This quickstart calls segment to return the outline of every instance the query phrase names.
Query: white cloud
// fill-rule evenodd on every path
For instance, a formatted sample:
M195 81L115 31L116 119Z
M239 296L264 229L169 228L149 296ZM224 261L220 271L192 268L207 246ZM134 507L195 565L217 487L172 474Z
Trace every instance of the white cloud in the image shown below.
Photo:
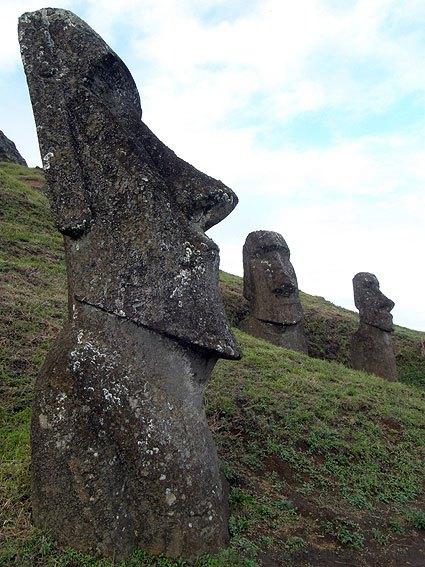
M375 273L380 281L382 290L397 303L394 312L395 323L423 329L423 280L425 273L420 257L420 244L423 239L423 228L411 220L410 211L412 203L402 199L368 208L353 201L333 205L293 208L289 211L285 210L275 217L275 225L284 227L292 246L292 256L301 287L308 292L332 298L336 303L354 309L351 280L355 273L366 270ZM424 210L425 201L423 197L414 204Z
M214 109L214 115L208 117L209 123L220 112L223 119L234 110L235 104L241 105L253 95L261 92L267 99L268 113L278 119L327 106L340 105L351 112L368 112L372 109L382 109L393 102L401 86L404 91L423 89L425 82L425 69L417 64L417 57L425 52L423 42L412 32L400 37L387 33L385 23L399 3L392 0L357 1L351 10L333 11L327 7L327 3L316 0L301 0L297 2L277 0L262 1L233 22L225 21L210 26L198 18L192 2L155 2L148 12L148 22L141 25L144 34L136 43L137 55L150 63L155 70L144 90L149 105L149 91L160 92L155 81L160 80L162 96L175 95L176 88L189 101L193 112L197 112L201 104ZM371 65L378 78L363 81L355 74L362 65L366 68ZM211 82L222 92L227 93L227 100L220 100L215 106L214 87L210 94L201 88ZM413 21L415 9L420 16L423 11L420 6L410 1ZM139 7L138 18L142 22L144 10ZM210 66L218 68L221 72L214 72Z
M239 167L247 176L252 175L250 189L256 186L260 188L251 199L257 203L260 211L268 210L268 215L258 215L254 207L244 211L244 220L238 224L231 216L227 222L235 224L235 230L225 232L219 227L213 230L217 240L222 241L222 264L224 269L242 274L241 247L248 231L263 228L282 232L290 245L301 288L311 293L324 296L346 307L353 308L351 280L357 271L370 271L376 273L384 290L396 301L395 318L397 323L416 328L424 328L425 303L422 289L425 276L425 266L421 259L421 247L424 240L425 183L424 154L406 140L384 140L364 140L363 144L346 143L327 149L296 153L286 160L290 167L285 167L285 155L257 156L253 153L243 169L244 155L238 161ZM241 182L237 192L242 198L248 196ZM381 146L387 142L391 151L384 152ZM261 179L261 172L267 173Z

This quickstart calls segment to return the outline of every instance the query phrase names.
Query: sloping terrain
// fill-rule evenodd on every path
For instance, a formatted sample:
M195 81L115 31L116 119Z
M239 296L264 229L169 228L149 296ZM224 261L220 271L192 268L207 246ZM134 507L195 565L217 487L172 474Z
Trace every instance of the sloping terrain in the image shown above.
M370 375L348 369L340 363L320 360L275 347L236 330L245 357L239 362L219 361L207 394L208 415L230 489L232 546L217 556L202 558L197 566L315 565L417 565L425 565L425 503L423 494L425 433L424 428L425 393L420 386L425 374L419 347L423 334L397 328L398 362L403 383L391 384ZM110 567L113 563L82 556L71 550L59 550L47 535L31 526L29 496L29 424L32 382L51 341L60 328L66 309L66 287L61 236L55 231L42 191L43 179L41 171L9 164L0 164L0 201L1 239L0 272L1 297L0 326L0 566L75 566ZM307 329L311 354L346 362L348 334L355 324L355 315L323 300L302 294L307 316ZM244 313L240 278L222 273L222 287L230 317L235 325ZM140 550L125 566L171 566L185 563L148 557Z
M301 301L305 314L305 329L308 341L309 355L316 358L339 362L347 366L350 366L349 345L350 336L358 328L358 314L347 309L336 306L323 298L300 292ZM394 342L399 380L404 383L425 386L425 356L421 351L422 344L425 340L425 333L408 329L395 325ZM228 316L233 325L237 326L247 313L247 304L242 294L243 282L242 278L222 272L220 285L227 309Z

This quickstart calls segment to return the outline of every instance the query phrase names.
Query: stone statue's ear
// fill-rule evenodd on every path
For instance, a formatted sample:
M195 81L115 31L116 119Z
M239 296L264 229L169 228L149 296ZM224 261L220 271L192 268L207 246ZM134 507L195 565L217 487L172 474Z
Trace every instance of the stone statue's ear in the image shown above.
M44 170L49 190L49 196L57 227L63 234L74 238L78 238L90 230L92 216L88 200L88 190L80 157L80 151L75 128L75 117L76 111L66 91L67 86L63 84L60 78L54 75L52 78L39 76L37 82L29 76L30 94L32 95L31 85L33 85L37 102L33 104L36 122L43 126L39 129L38 135ZM52 101L56 102L52 109Z
M61 61L50 34L49 10L42 10L35 13L22 15L19 21L19 38L22 56L35 118L41 154L48 187L51 204L59 231L76 239L90 228L91 216L83 174L78 155L78 149L72 130L73 117L67 102L70 95L70 89L64 78L67 68Z
M252 258L250 258L248 253L244 250L243 257L243 268L244 272L243 285L243 295L247 301L251 301L253 297L253 292L252 269Z
M244 274L244 282L243 291L243 295L247 301L251 301L253 298L252 288L250 283L247 284L246 281L246 277ZM251 280L250 276L248 279L251 281Z
M49 196L58 229L64 234L77 239L90 229L92 217L88 201L88 194L77 150L73 143L73 137L70 125L70 121L66 109L62 107L56 113L52 125L47 125L46 130L50 134L42 138L40 145L42 153L43 165L49 188Z

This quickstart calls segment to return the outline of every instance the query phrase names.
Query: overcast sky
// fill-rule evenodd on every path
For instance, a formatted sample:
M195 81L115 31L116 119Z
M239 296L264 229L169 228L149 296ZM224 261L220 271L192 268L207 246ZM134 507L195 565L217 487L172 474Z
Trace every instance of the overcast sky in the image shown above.
M353 309L351 277L358 271L373 271L380 281L382 291L395 301L394 322L425 331L425 4L422 0L65 0L57 6L73 10L99 32L128 65L140 90L144 120L158 136L180 156L207 173L222 180L236 192L241 202L232 214L209 234L220 244L222 269L242 276L241 249L246 236L251 230L268 229L282 233L289 245L301 289ZM19 13L44 7L40 0L0 0L0 129L14 141L31 166L40 163L34 123L17 44L16 26Z

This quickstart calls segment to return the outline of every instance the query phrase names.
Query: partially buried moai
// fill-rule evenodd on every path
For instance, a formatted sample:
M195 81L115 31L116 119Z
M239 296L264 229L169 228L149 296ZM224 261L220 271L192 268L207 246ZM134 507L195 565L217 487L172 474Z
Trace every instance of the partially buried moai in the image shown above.
M396 363L392 340L392 335L394 330L391 312L394 306L394 302L385 296L380 290L378 280L374 274L362 272L355 275L353 279L354 301L359 312L360 320L359 328L353 335L351 339L351 360L353 368L375 374L391 381L397 380Z
M270 231L254 231L247 236L243 249L244 285L244 295L249 303L249 314L241 323L241 328L248 333L266 340L279 346L303 352L308 351L303 325L303 310L300 302L296 275L290 259L290 251L284 239L280 234Z
M219 250L204 232L227 216L238 202L235 194L224 184L204 174L177 157L144 125L137 87L123 62L90 27L69 11L48 8L21 16L19 24L19 40L34 112L52 208L60 231L64 234L69 293L69 319L47 357L36 383L32 420L32 487L34 523L48 529L61 544L119 560L138 548L167 555L191 557L216 550L228 541L226 484L219 471L217 453L206 420L203 404L204 390L217 358L239 358L239 351L228 325L218 289Z

